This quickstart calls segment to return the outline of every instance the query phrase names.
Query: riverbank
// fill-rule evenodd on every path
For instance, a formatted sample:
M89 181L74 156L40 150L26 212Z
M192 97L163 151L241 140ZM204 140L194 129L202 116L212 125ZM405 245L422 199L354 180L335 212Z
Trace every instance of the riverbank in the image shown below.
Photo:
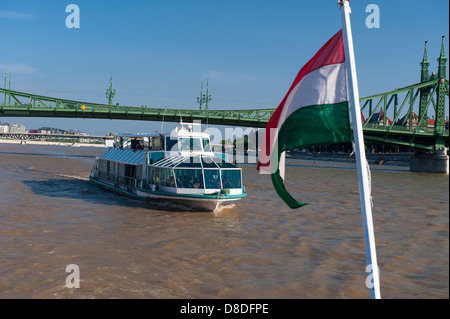
M74 143L58 142L40 141L28 140L24 141L15 139L0 139L0 144L12 144L33 145L52 145L61 146L82 147L95 147L104 148L105 146L104 144L100 144L80 143Z

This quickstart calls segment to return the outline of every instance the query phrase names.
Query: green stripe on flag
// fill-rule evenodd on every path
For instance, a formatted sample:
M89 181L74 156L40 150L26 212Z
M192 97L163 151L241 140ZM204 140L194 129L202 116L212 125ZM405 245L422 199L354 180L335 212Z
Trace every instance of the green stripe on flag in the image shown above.
M288 117L282 125L279 132L278 139L278 153L285 151L312 145L330 143L342 143L351 142L352 138L349 119L348 102L344 102L337 104L321 105L317 105L300 108Z
M275 174L271 174L272 180L272 182L278 194L288 206L292 209L298 208L302 206L307 205L307 203L303 203L294 199L289 193L286 189L284 185L283 180L280 175L278 169Z
M282 152L312 145L330 143L345 143L353 141L350 126L348 107L348 102L343 102L338 104L316 105L300 108L288 117L281 126L278 136L278 157L277 168L280 158ZM306 205L306 203L299 202L293 198L285 188L283 180L279 173L279 169L273 169L275 172L272 176L272 181L275 188L280 197L284 200L289 207L296 208Z

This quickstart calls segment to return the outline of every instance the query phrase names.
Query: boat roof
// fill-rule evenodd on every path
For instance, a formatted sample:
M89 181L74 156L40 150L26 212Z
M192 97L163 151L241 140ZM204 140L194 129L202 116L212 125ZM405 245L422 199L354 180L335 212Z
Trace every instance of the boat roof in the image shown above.
M119 133L121 134L116 134L113 136L118 137L157 137L161 135L157 133Z
M192 168L203 169L201 168L210 169L216 169L220 168L231 169L239 169L239 167L227 162L222 159L217 157L197 155L178 155L164 158L158 161L153 164L154 167L169 168Z
M164 135L165 136L171 135L172 136L184 136L199 137L203 137L210 136L210 134L199 131L201 127L201 123L185 123L181 122L180 125L170 132L165 133L161 132L149 133L122 133L114 134L115 137L156 137ZM196 129L193 127L200 127L200 128Z
M142 164L143 162L143 155L144 151L142 150L121 149L119 148L112 148L100 156L98 157L101 159L119 162L126 164L136 165L137 164Z
M210 134L202 132L189 131L185 130L178 130L180 131L165 133L124 133L114 134L114 137L126 137L130 138L149 137L169 136L174 137L208 137L211 135Z
M188 137L195 138L195 137L206 138L210 137L210 135L209 133L190 131L182 130L178 130L180 131L172 132L164 134L165 136L178 137L184 138Z

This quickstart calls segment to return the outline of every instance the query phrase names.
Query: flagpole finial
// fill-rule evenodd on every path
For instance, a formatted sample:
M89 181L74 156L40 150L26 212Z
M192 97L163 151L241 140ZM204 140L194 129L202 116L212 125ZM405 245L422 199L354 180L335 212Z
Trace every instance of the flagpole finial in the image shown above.
M337 3L339 7L343 6L345 2L348 2L349 4L350 0L338 0Z
M350 0L338 0L337 4L338 4L340 10L343 7L347 6L349 9L349 13L351 13L351 9L349 5Z

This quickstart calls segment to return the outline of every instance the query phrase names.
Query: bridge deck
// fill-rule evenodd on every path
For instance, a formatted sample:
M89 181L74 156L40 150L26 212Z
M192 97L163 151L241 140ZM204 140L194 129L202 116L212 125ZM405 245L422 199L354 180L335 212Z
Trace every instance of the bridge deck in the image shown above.
M0 88L0 98L3 94L3 102L0 106L0 116L7 117L43 117L109 119L152 121L180 122L181 118L185 122L200 121L204 124L261 128L265 128L275 108L265 109L223 110L200 110L122 106L117 106L62 99L9 90ZM414 125L414 108L417 108L417 97L426 89L430 92L426 107L436 112L436 102L433 96L438 93L438 87L443 83L446 90L445 95L448 96L448 81L442 82L433 80L361 99L362 107L362 115L365 119L363 126L365 139L429 150L442 146L449 147L449 140L448 121L445 128L442 121L432 128L424 128L423 122L428 120L419 119ZM388 111L393 115L390 120L387 115Z

